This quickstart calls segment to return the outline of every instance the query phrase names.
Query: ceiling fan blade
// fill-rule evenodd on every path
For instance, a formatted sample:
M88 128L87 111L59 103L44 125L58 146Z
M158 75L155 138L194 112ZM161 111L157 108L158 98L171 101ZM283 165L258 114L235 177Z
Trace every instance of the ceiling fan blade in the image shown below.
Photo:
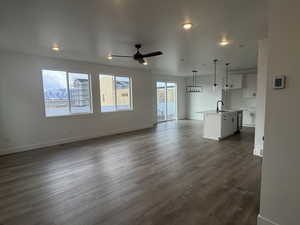
M152 57L162 55L164 54L160 51L155 51L157 52L147 53L149 54L145 54L141 55L145 58L146 57Z
M128 56L120 55L111 55L111 57L117 57L128 58L132 58L132 56Z

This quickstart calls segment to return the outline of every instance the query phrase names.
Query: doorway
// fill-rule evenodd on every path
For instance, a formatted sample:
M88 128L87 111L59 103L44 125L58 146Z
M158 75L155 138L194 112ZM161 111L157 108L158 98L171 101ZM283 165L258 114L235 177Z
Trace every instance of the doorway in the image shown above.
M177 83L175 82L166 82L158 81L156 82L157 96L157 121L160 122L174 120L178 119L177 118Z

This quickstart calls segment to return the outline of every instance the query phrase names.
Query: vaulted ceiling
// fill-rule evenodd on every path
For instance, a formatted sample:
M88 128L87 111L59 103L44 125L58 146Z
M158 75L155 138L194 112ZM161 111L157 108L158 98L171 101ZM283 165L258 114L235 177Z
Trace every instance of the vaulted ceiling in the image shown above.
M266 0L146 0L24 0L2 0L0 10L0 49L3 49L48 56L134 68L145 68L131 59L114 59L110 61L106 58L109 53L129 55L135 53L134 44L139 43L143 44L142 52L146 52L159 50L163 51L165 55L150 59L147 67L155 73L160 73L172 75L190 75L193 69L198 69L201 74L211 73L212 67L212 60L217 57L222 65L226 62L230 62L233 69L243 69L256 67L257 49L257 40L265 38L267 33L266 10ZM224 35L232 43L225 47L217 45ZM181 26L185 22L190 22L194 25L191 31L184 31ZM59 52L52 52L51 47L55 42L63 49Z

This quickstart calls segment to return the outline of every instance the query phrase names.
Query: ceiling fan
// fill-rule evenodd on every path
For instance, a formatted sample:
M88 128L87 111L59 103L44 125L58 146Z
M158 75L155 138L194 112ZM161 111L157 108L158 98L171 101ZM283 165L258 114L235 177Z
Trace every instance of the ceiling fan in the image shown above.
M147 61L144 59L147 58L161 55L164 54L160 51L157 51L145 54L140 53L140 51L139 51L142 46L141 44L136 44L135 47L137 50L137 51L133 56L119 55L110 55L109 54L108 59L117 58L132 58L137 61L141 64L147 65Z

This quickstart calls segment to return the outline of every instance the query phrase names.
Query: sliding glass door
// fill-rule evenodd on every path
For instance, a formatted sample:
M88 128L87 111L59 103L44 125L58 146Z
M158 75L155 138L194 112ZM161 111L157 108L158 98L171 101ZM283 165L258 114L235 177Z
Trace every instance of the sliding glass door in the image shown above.
M167 83L167 116L167 120L173 120L177 119L177 87L176 83Z
M157 93L157 120L158 122L170 120L176 120L177 118L177 84L173 82L163 82L159 81L156 83Z
M164 82L157 82L157 86L156 84L157 90L157 121L165 121L166 119L166 83Z

